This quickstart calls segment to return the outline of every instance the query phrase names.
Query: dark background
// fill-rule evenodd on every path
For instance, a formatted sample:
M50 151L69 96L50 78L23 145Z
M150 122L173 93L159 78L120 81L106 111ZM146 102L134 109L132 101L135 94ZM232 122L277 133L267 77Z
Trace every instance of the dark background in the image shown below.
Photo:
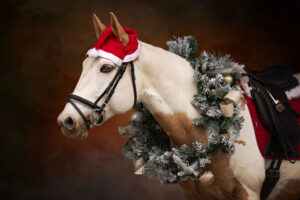
M275 64L286 64L299 71L300 61L299 57L300 35L300 8L299 1L253 1L217 1L213 0L189 1L169 0L171 1L123 0L114 1L102 0L15 0L10 2L1 2L1 51L0 92L1 98L0 167L0 199L183 199L183 194L179 186L162 186L155 181L133 175L133 166L130 161L122 157L120 151L125 142L118 134L117 127L129 122L130 113L115 117L101 127L92 130L87 140L76 140L65 138L56 123L56 118L64 106L67 95L71 93L81 73L81 64L87 51L96 40L91 17L94 11L107 26L109 22L109 11L114 11L123 26L127 26L136 30L140 40L165 48L165 42L174 36L193 35L197 38L201 50L231 54L234 60L244 63L252 69L259 69Z

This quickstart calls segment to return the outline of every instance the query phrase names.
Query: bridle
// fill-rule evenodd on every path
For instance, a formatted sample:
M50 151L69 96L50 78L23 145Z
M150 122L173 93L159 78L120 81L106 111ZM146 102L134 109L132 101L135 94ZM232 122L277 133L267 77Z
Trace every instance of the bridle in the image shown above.
M122 63L112 80L106 88L102 93L96 100L95 102L92 102L84 98L74 94L70 94L68 97L67 102L69 102L76 110L80 115L84 121L85 124L88 129L92 128L94 126L98 126L102 124L104 117L105 111L104 109L111 98L117 86L123 75L126 70L127 66L128 63ZM131 76L134 95L134 103L133 108L136 104L137 100L137 96L135 80L134 65L132 60L130 63L129 61L131 68ZM83 104L91 108L92 110L88 118L86 117L80 109L75 103L74 100ZM106 95L106 97L104 101L101 106L97 106L98 102Z

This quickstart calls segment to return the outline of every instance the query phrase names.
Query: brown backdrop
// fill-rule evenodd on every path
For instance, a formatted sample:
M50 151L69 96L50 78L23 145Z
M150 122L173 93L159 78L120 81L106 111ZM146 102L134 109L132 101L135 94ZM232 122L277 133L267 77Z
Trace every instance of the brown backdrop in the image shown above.
M133 167L130 161L122 157L120 151L125 142L117 133L117 127L128 123L129 113L115 117L102 126L91 131L87 140L74 140L63 137L56 123L56 117L64 106L67 95L71 93L81 73L81 64L87 51L95 41L95 34L92 26L91 15L94 11L105 24L109 23L109 11L114 11L123 25L136 29L140 40L165 48L165 42L174 36L193 35L197 38L201 50L231 54L234 59L254 69L259 69L275 64L286 64L299 71L299 53L300 40L299 19L300 7L298 1L237 1L193 0L187 1L171 0L167 1L127 0L110 1L106 0L17 0L1 3L1 84L1 132L0 155L1 169L0 184L1 199L183 199L183 194L178 186L162 186L155 181L133 175Z

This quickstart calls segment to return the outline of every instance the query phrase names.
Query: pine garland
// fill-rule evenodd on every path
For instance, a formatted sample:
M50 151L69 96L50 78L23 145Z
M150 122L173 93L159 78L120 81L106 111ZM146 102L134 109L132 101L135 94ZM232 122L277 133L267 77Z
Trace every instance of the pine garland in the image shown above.
M140 104L136 107L140 115L140 120L132 120L131 125L135 131L135 135L127 140L127 143L122 151L123 155L135 161L141 158L143 159L143 170L146 175L151 178L158 178L160 182L165 184L176 183L187 180L188 178L197 179L204 173L206 166L211 163L210 158L220 150L224 153L230 155L234 153L234 144L238 137L242 126L243 119L240 114L241 109L238 105L234 107L234 111L232 117L225 117L219 105L224 99L225 95L232 90L236 90L242 93L237 82L240 77L239 67L233 67L233 63L229 55L221 56L217 56L213 54L209 54L203 51L199 57L196 57L198 47L196 39L191 36L186 36L182 38L178 38L174 41L168 41L167 44L170 51L179 55L188 60L195 71L194 77L197 88L197 92L194 96L192 104L200 114L198 118L193 119L194 126L205 126L209 134L208 143L208 147L196 141L192 145L192 149L186 145L176 148L170 148L169 138L165 132L144 105ZM232 77L232 82L228 83L224 81L224 76L228 76Z

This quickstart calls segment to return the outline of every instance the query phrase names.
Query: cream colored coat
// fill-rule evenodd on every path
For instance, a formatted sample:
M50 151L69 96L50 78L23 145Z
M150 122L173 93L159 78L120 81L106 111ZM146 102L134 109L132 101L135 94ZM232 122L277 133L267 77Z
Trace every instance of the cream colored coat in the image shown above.
M135 69L138 100L146 105L147 107L166 131L170 137L173 146L191 142L193 140L198 140L201 142L207 142L207 136L204 129L195 130L192 126L192 119L198 117L200 113L190 104L196 91L196 87L193 79L194 73L192 68L186 60L172 53L160 48L141 42L141 51L138 59L134 61ZM242 113L245 119L240 135L240 139L246 141L246 146L236 144L236 153L230 157L219 155L217 159L211 164L216 166L223 165L212 169L216 179L220 176L220 181L228 181L228 183L222 183L216 181L212 192L212 186L202 186L196 182L182 185L186 192L186 196L190 199L231 199L236 195L228 196L222 196L222 194L233 192L237 193L238 199L249 199L254 200L259 199L259 194L262 183L265 177L265 170L268 165L266 160L262 157L257 146L255 135L248 108L246 108ZM73 93L93 101L97 98L105 88L114 75L115 71L108 74L101 74L98 69L105 63L113 64L109 60L101 58L86 58L83 64L83 71L76 87ZM124 75L106 108L105 121L115 115L126 112L131 109L133 102L133 95L130 71L127 69ZM283 161L281 168L281 177L276 187L270 196L270 199L274 199L291 180L295 181L300 179L300 161L293 165L287 161ZM62 127L63 133L68 136L82 134L87 136L87 131L84 127L82 119L72 106L68 103L57 120L63 120L64 116L72 115L76 120L76 124L77 128L75 132L69 133ZM87 116L90 112L89 108L83 105L77 104ZM226 180L221 179L223 171L226 172ZM176 123L177 129L174 129L174 121L179 122ZM181 133L175 130L182 130Z

